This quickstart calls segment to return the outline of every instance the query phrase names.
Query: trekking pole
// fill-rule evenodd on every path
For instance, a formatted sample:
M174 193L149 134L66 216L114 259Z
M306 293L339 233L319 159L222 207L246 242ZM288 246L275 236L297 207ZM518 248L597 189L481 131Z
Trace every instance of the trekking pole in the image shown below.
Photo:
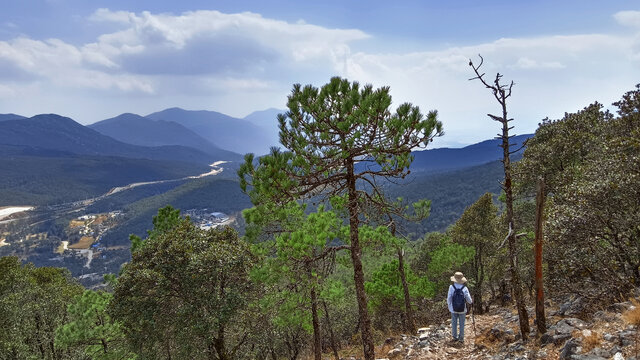
M472 322L474 334L474 338L477 337L475 322L474 312L473 307L474 307L472 303L471 306L471 312Z

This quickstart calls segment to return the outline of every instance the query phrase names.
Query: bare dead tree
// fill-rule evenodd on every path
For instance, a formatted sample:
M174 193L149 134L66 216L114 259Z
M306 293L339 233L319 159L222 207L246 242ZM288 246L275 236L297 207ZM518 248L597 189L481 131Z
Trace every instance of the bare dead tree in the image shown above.
M536 297L536 322L538 335L544 334L546 331L546 324L544 302L544 289L542 268L543 246L543 232L545 193L544 187L545 187L544 179L541 175L537 181L536 209L535 226L535 275Z
M509 131L514 128L508 124L515 119L508 118L507 107L507 100L512 94L513 80L508 85L501 83L503 74L497 73L492 83L488 82L485 78L485 73L481 73L480 69L483 64L483 58L479 54L480 62L476 67L470 58L469 65L473 70L476 76L468 80L479 80L486 88L491 90L495 98L501 106L502 114L499 116L491 114L487 114L491 119L502 124L502 133L497 135L497 138L502 140L501 146L503 150L503 157L502 161L504 170L504 181L501 185L506 195L506 212L508 227L509 229L507 238L510 262L510 269L512 280L512 289L514 296L519 317L520 330L523 341L526 341L530 330L527 312L524 301L518 267L518 257L516 245L513 204L512 173L510 155L514 152L510 150L510 138Z

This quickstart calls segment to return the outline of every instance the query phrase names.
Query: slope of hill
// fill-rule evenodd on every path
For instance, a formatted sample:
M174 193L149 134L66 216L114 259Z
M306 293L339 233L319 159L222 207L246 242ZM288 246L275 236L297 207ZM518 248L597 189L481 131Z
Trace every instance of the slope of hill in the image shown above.
M97 122L88 126L104 135L111 137L119 141L130 144L144 146L148 146L179 145L194 148L211 155L219 159L238 160L242 160L242 155L223 150L213 144L182 125L175 122L160 120L154 120L134 114L126 113L115 117Z
M7 113L9 114L0 114L0 121L13 120L24 119L25 117L23 116L11 113Z
M155 120L173 121L182 125L193 131L221 148L242 154L249 152L260 154L264 154L268 153L270 146L273 145L269 137L264 130L247 120L234 118L214 111L190 111L177 108L172 108L147 115L146 117Z
M86 155L118 156L132 158L140 158L158 160L184 161L204 164L209 164L216 160L229 160L222 158L215 158L198 150L182 146L145 147L123 143L80 124L71 119L54 114L43 114L27 119L0 121L0 144L36 147L43 149L48 149Z
M152 218L157 212L159 208L169 205L182 210L195 209L207 209L228 214L236 214L242 210L252 206L248 196L241 192L238 181L221 179L214 176L192 180L163 194L149 197L139 200L125 207L126 221L118 227L111 230L103 236L103 242L111 246L116 245L129 245L128 234L134 234L144 237L147 230L153 228Z
M502 159L502 148L499 147L501 140L492 139L484 141L461 148L439 148L413 152L414 160L411 166L412 171L423 171L438 172L464 168L466 167L479 165ZM512 151L520 149L516 155L521 154L524 149L521 148L525 140L533 136L532 134L517 135L511 139Z
M430 217L420 223L409 223L405 224L406 231L419 236L427 232L436 231L443 231L460 217L466 207L472 204L482 195L486 192L501 194L500 181L504 178L503 169L501 161L494 161L486 164L450 171L437 173L419 172L414 172L403 181L397 184L387 183L384 187L385 194L393 199L401 197L410 204L421 199L427 199L432 201Z
M210 167L192 163L128 158L66 154L61 152L53 153L47 150L49 156L33 156L39 152L28 148L21 152L19 147L15 147L12 152L7 150L8 146L0 146L0 161L0 206L20 204L38 205L64 203L94 197L105 193L114 187L126 185L130 183L168 179L175 179L207 172Z

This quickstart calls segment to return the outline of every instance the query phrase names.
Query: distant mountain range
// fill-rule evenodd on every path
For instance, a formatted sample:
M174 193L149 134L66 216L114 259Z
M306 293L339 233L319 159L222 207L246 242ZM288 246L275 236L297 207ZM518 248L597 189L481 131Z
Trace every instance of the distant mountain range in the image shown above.
M80 124L69 118L54 114L42 114L26 119L0 121L0 144L24 146L61 151L76 154L100 156L117 156L129 158L137 158L157 160L183 161L204 164L209 164L216 160L228 160L224 158L218 158L193 148L175 145L169 146L147 147L129 144L119 141Z
M265 126L255 125L259 115L252 116L252 121L242 119L234 118L224 114L213 111L193 111L176 108L172 108L147 115L146 117L153 120L162 120L178 123L191 130L220 148L243 154L250 152L260 155L267 154L270 147L277 144L277 138L273 137L273 133L277 133L277 126L270 131L266 130L269 126L266 120L264 122Z
M0 121L11 120L24 119L25 117L23 116L11 113L7 114L0 114Z
M411 171L418 171L439 172L459 169L472 166L475 166L502 159L502 148L500 147L502 140L496 139L492 139L460 148L437 148L413 152L414 160L411 165ZM516 158L520 156L524 150L523 145L526 140L534 135L532 134L525 134L516 136L510 139L510 151L515 153Z
M107 119L87 126L88 127L119 141L130 144L151 147L174 145L184 146L196 149L208 154L219 160L241 160L241 155L230 151L224 150L218 147L186 127L175 122L160 120L153 120L136 114L126 113L113 118Z

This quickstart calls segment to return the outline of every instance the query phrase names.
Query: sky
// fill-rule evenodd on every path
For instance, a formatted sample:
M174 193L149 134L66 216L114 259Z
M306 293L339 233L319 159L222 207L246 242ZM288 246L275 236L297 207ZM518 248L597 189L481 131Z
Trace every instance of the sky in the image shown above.
M485 59L482 69L491 81L499 71L505 82L515 81L508 107L515 134L533 133L543 117L556 119L598 101L607 107L640 82L640 5L638 1L535 0L380 1L330 0L316 1L174 0L0 0L0 112L31 116L41 113L57 113L87 124L128 112L144 115L170 107L194 110L213 110L237 117L268 108L285 109L286 98L295 83L323 86L333 75L376 86L390 86L394 107L407 101L419 106L425 112L437 109L446 135L436 141L438 146L459 146L493 138L500 128L486 114L501 111L492 94L478 82L467 80L473 76L468 59L478 62L480 53Z

